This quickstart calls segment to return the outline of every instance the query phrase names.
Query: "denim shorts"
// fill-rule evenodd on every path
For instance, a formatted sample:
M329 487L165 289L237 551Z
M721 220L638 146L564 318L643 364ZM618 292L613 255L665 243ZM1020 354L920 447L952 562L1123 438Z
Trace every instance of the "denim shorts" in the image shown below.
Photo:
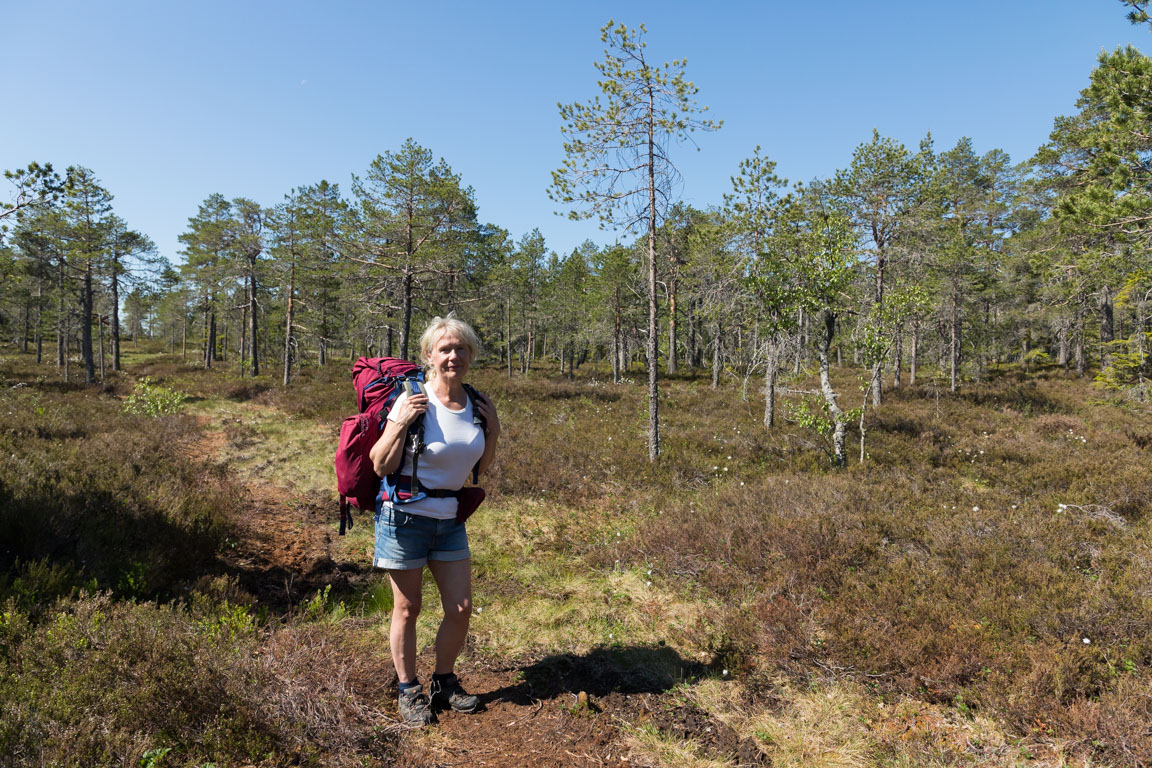
M375 548L373 565L378 568L400 570L416 569L425 566L429 560L452 561L469 559L470 553L465 523L458 523L454 518L444 520L408 513L389 504L382 504L375 517Z

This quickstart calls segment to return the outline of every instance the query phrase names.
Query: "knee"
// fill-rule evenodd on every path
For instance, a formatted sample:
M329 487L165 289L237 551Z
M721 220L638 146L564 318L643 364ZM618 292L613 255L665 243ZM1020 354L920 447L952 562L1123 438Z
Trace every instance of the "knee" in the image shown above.
M466 599L450 605L446 607L446 619L465 622L469 620L472 613L472 603L470 599Z
M421 610L421 601L400 600L395 603L393 611L393 618L405 624L414 623L417 619Z

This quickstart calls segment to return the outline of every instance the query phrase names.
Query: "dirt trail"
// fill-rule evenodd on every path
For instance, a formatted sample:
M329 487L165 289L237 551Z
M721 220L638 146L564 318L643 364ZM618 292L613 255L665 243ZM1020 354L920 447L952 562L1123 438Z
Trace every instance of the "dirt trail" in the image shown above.
M655 765L630 754L625 742L625 730L648 722L681 738L693 736L731 765L760 765L759 756L744 749L723 726L666 704L661 698L664 689L598 658L560 655L546 658L514 661L486 658L473 651L466 654L456 669L467 689L481 697L481 711L468 715L442 711L432 729L408 730L399 724L395 763L400 768L447 768L451 766L610 766ZM327 500L305 498L257 479L245 482L245 512L237 522L236 537L221 557L226 572L236 577L240 585L270 609L287 613L328 585L336 589L354 589L368 579L369 564L334 560L335 516ZM192 448L195 459L219 463L228 444L225 432L214 429L205 416L200 441ZM419 669L431 669L434 659L428 650L419 659ZM394 671L386 660L378 674L394 680ZM394 704L388 702L385 709L395 716Z
M332 556L333 529L331 513L320 500L310 499L259 480L248 479L244 484L243 514L235 522L235 540L230 540L221 558L226 572L236 577L242 587L271 609L286 612L328 585L344 588L365 574L364 568L352 563L337 565ZM228 444L225 432L213 428L208 418L204 416L201 420L201 439L191 448L194 459L219 464Z

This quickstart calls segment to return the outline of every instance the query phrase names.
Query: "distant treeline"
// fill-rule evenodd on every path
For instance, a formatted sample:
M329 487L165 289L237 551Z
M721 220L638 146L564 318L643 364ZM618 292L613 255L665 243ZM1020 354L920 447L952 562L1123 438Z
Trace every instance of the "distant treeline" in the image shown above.
M978 155L967 138L940 152L929 135L914 149L875 132L832 177L788 188L759 148L734 171L732 193L704 211L680 204L662 208L655 241L661 367L669 372L697 369L747 382L762 376L770 393L778 372L801 370L825 347L833 362L865 365L876 405L883 387L916 382L927 365L953 387L994 363L1058 364L1082 374L1092 368L1103 385L1144 394L1149 343L1148 301L1152 291L1152 119L1145 96L1152 91L1152 61L1127 47L1103 55L1072 116L1056 118L1050 141L1025 163L1014 165L1000 149ZM561 363L569 374L590 359L608 364L615 379L644 357L648 333L648 238L600 248L589 242L567 254L551 251L538 229L518 236L478 218L473 190L441 159L412 139L375 159L345 190L326 181L293 189L274 207L215 193L190 214L178 266L158 256L152 242L113 213L112 196L89 170L35 164L8 174L17 192L0 213L8 226L0 245L0 331L8 342L59 365L63 374L95 381L106 368L118 369L121 338L163 339L170 351L207 367L226 365L250 375L273 373L288 385L297 368L368 354L413 356L413 333L429 316L455 310L480 330L489 356L522 373L543 357ZM77 354L84 371L69 371L69 359Z

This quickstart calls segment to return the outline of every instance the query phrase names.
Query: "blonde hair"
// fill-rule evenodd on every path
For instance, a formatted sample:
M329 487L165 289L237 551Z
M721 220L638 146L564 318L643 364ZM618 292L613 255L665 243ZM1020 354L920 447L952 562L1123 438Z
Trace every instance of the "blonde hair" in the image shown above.
M457 317L454 311L443 317L434 317L421 336L419 345L421 361L426 368L428 368L434 342L441 333L449 331L455 334L469 350L470 360L475 360L480 350L481 343L477 334L471 326ZM435 374L430 371L431 376Z

